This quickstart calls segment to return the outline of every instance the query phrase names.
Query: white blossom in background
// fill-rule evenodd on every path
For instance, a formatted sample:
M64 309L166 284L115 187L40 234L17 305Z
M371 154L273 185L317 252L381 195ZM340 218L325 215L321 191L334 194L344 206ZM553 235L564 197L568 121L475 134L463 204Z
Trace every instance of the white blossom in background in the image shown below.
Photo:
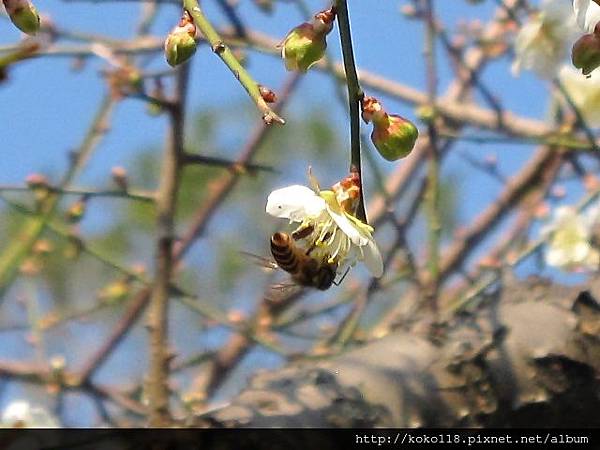
M566 0L543 0L540 5L540 9L527 23L522 26L517 35L514 46L515 52L515 60L512 66L512 72L515 76L519 74L521 70L532 70L539 76L545 78L551 78L555 76L560 65L567 55L569 49L578 34L573 9Z
M556 208L551 223L541 229L542 236L548 237L545 254L545 260L548 265L566 270L598 270L600 262L600 252L592 243L592 232L600 217L600 207L596 206L590 208L584 213L577 212L575 208L568 206L563 206Z
M58 420L44 408L37 406L33 406L28 402L21 400L16 400L7 405L2 414L1 426L7 428L55 428L60 427Z
M268 196L266 208L266 212L273 216L287 219L292 223L300 223L298 230L311 226L315 228L305 239L308 246L316 248L310 255L316 259L327 260L330 264L338 264L338 271L345 266L352 266L358 261L363 261L374 277L380 277L383 272L383 263L381 255L372 235L373 228L359 220L347 211L344 205L348 200L347 191L343 189L325 190L320 190L316 181L309 173L312 189L301 185L294 185L275 190Z
M594 127L600 126L600 72L596 71L587 76L582 73L570 65L564 65L559 72L559 79L567 92L571 100L581 113L587 125Z
M586 33L593 33L595 26L600 20L600 6L591 0L573 0L573 7L576 18L577 25Z

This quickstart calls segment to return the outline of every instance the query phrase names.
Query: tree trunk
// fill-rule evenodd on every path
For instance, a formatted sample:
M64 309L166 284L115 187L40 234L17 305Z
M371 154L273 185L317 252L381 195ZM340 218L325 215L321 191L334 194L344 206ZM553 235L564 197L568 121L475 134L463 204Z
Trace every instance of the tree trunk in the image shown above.
M464 314L455 318L442 339L434 342L426 336L408 331L396 331L385 337L326 360L293 364L280 370L259 375L227 406L196 417L194 425L255 427L600 427L600 305L594 298L600 298L600 281L595 281L588 290L557 285L541 280L505 283L502 291L490 298L472 314Z

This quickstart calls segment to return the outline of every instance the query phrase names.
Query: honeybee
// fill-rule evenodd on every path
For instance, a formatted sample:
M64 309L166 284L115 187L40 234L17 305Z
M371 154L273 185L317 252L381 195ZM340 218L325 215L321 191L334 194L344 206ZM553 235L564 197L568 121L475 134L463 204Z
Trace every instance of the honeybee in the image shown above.
M272 235L270 244L272 256L279 267L289 273L294 281L301 286L312 287L322 290L326 290L330 288L332 284L337 284L335 281L337 270L337 264L328 263L327 261L320 261L310 256L311 248L305 251L298 247L294 242L294 240L302 239L313 231L309 229L303 229L290 235L282 232L277 232Z

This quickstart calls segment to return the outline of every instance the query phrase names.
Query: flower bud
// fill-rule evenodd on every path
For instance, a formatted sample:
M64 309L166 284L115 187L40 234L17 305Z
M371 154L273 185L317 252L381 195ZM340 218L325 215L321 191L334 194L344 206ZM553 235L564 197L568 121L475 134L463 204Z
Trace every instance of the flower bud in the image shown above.
M3 0L6 11L11 21L18 29L27 34L34 35L40 30L40 17L34 5L28 0Z
M193 56L196 50L196 44L195 40L196 28L191 17L186 10L179 23L170 33L165 41L165 54L168 64L174 67L186 61Z
M35 199L38 204L46 199L50 193L51 188L48 179L44 175L37 173L32 173L27 176L25 181L27 185L33 193Z
M116 166L111 169L111 174L113 181L117 186L119 188L125 191L128 189L127 173L126 169L120 166Z
M412 150L418 136L418 131L414 124L408 120L398 115L392 115L385 112L378 100L372 97L364 97L362 104L363 109L362 116L367 123L372 121L374 126L371 136L371 140L383 158L389 161L393 161L407 156Z
M258 88L261 96L263 100L267 103L273 103L277 101L276 93L271 90L271 89L267 87L262 85L258 85Z
M270 14L273 10L273 0L254 0L255 5L260 9L265 12Z
M126 299L129 295L131 288L131 284L129 278L124 278L112 282L107 285L98 292L98 299L105 304L112 305L117 304Z
M281 53L287 70L305 72L316 63L324 56L327 45L326 40L326 35L332 30L335 17L335 10L333 7L315 15L314 19L309 23L304 23L296 27L289 32L281 45Z
M68 209L66 213L66 220L70 223L74 224L80 222L84 215L86 210L86 204L85 200L78 200L71 205Z
M575 67L582 70L583 75L588 75L600 65L600 27L597 23L594 33L584 35L576 41L572 48L572 62Z
M140 72L136 67L125 64L111 71L107 71L105 75L112 99L119 100L128 95L140 94L144 89L143 79Z
M50 241L46 239L38 239L34 244L32 249L32 253L39 256L40 255L44 256L49 254L53 251L54 247L51 241Z

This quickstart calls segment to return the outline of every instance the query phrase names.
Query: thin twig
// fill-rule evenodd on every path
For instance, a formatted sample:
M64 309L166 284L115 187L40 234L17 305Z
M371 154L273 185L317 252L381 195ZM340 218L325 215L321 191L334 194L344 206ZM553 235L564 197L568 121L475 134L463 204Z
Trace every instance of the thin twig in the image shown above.
M259 110L262 114L263 121L268 125L274 122L282 124L286 123L277 113L270 108L261 95L258 84L240 63L236 58L228 46L205 16L197 0L183 0L184 7L190 14L193 18L195 24L205 37L209 43L214 53L224 62L247 92L254 102Z

